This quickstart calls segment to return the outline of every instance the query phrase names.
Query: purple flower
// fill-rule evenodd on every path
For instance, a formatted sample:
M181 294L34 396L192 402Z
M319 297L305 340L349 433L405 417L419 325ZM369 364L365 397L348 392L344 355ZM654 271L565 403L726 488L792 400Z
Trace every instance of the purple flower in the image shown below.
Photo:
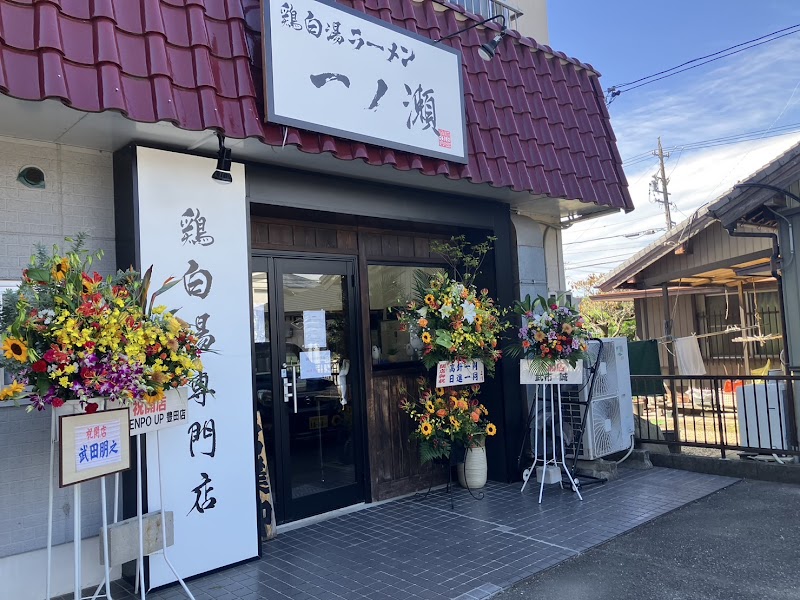
M521 327L519 330L519 338L523 339L527 337L528 335L528 331L529 331L527 327Z

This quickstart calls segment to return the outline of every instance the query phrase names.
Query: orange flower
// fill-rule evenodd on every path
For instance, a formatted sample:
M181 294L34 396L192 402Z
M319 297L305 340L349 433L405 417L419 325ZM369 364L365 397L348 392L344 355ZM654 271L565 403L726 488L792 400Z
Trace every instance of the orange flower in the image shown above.
M476 423L480 420L480 416L479 412L475 411L473 411L470 415L471 420L475 423Z
M436 411L436 416L440 417L441 418L445 417L447 414L447 410L443 408L441 408Z
M531 345L529 341L527 340L523 340L522 345L524 349L528 349Z
M428 326L428 320L425 318L420 318L418 322L419 326L424 328Z
M468 404L465 400L461 399L457 401L457 406L459 410L467 410L468 408Z

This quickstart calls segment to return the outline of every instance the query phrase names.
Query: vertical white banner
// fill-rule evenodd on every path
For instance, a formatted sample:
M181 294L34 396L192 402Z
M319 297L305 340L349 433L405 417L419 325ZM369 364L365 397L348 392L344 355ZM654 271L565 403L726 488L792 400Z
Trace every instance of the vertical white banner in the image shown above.
M137 148L139 241L142 270L154 265L151 293L171 276L182 281L156 301L179 310L177 315L196 327L202 345L212 351L202 354L209 387L217 391L213 397L189 388L189 417L187 425L159 431L162 477L165 509L174 513L175 545L169 549L169 558L183 578L196 575L257 556L258 545L251 362L251 327L247 212L244 165L232 165L233 184L221 185L210 179L216 163L211 159L145 148ZM146 434L148 511L160 509L158 450L156 433ZM175 580L162 557L153 555L150 560L150 585L161 586Z

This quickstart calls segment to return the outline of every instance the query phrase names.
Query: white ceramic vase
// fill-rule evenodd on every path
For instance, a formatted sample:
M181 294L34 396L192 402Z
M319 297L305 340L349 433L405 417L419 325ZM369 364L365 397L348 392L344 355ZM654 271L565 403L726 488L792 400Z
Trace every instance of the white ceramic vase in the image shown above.
M468 448L464 462L457 465L457 470L458 480L460 485L471 490L479 489L485 486L487 479L487 460L486 455L485 440L481 440L475 447Z

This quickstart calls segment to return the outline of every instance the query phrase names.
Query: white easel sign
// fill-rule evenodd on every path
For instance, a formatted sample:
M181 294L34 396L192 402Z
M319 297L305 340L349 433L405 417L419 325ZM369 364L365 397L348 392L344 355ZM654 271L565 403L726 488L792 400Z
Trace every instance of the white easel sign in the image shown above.
M129 407L130 435L135 436L162 429L188 424L188 407L187 392L184 387L167 391L165 398L152 404L137 403Z
M438 363L437 368L436 387L439 388L462 385L468 385L482 383L485 381L485 374L483 362L478 360L449 362L443 361Z
M520 384L579 385L583 383L583 360L576 361L575 368L571 366L567 360L559 360L552 364L548 365L545 371L541 364L535 365L533 360L524 359L520 361Z
M87 414L64 416L60 417L60 429L61 455L59 486L64 487L125 470L130 467L129 441L129 427L126 410L120 409Z

